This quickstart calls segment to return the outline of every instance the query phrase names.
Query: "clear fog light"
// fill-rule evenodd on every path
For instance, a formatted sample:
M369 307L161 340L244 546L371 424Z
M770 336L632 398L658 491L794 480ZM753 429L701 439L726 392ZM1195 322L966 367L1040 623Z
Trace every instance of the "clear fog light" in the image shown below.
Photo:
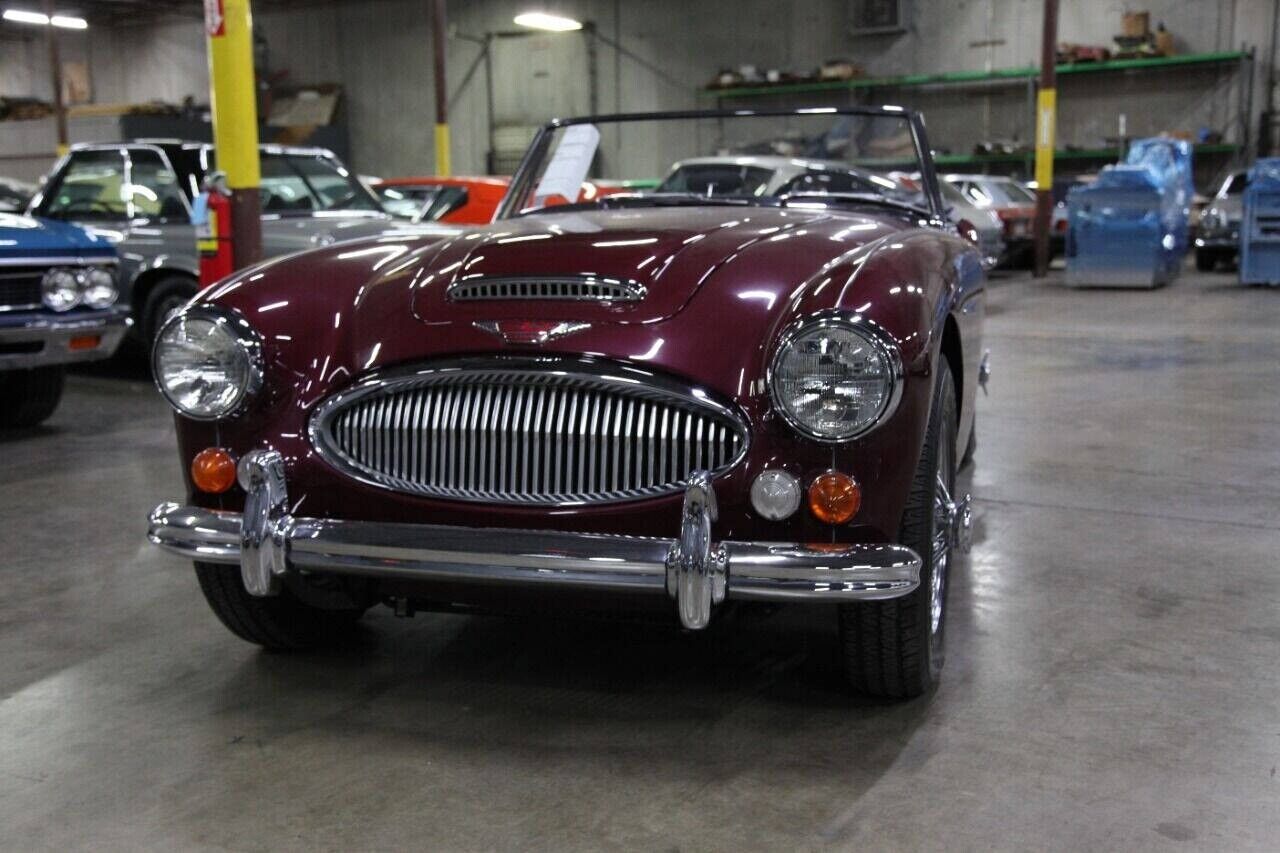
M47 272L43 277L41 282L42 300L45 305L52 310L60 312L69 310L79 304L82 298L82 292L80 284L75 273L71 270L55 268Z
M82 297L84 305L94 309L104 309L115 303L118 293L114 276L109 269L101 267L92 267L83 274L84 289Z
M756 512L762 517L769 520L782 520L794 514L800 506L801 492L799 481L793 476L785 471L777 469L766 469L760 473L752 484L750 495L752 504Z

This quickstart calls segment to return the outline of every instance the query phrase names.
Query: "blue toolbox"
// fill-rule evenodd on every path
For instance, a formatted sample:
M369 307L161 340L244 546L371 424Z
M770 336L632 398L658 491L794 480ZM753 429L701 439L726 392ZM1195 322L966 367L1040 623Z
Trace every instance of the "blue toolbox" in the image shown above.
M1182 140L1159 137L1134 141L1122 163L1104 168L1094 183L1072 189L1068 196L1068 229L1066 243L1067 284L1079 286L1158 287L1176 277L1187 249L1190 206L1194 192L1190 144Z
M1250 170L1243 200L1243 213L1240 231L1239 280L1243 284L1280 284L1280 158L1262 158Z

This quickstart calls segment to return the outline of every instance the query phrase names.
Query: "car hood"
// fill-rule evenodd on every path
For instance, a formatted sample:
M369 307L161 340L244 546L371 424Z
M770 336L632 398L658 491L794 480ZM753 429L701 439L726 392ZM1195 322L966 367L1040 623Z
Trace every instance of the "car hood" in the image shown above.
M340 242L390 234L405 236L452 236L461 232L461 228L435 223L409 224L385 214L350 212L325 212L306 216L281 216L268 214L262 217L262 236L264 253L269 257L301 251Z
M751 248L762 241L780 239L830 217L822 212L763 208L707 207L547 213L503 221L447 242L421 269L414 289L413 313L427 324L451 319L490 320L514 319L577 321L618 324L647 324L673 316L713 277L754 255ZM636 301L603 302L598 300L534 297L495 299L464 303L450 299L451 285L510 278L546 280L613 280L636 285L645 295Z
M78 226L54 220L41 219L15 214L0 213L0 255L49 256L84 253L109 255L115 252L107 240L90 234Z
M444 240L380 238L338 244L249 268L200 295L239 311L261 334L279 368L301 378L299 403L304 409L361 376L430 359L484 353L592 355L649 366L702 383L734 399L747 399L758 386L771 343L783 327L818 310L837 308L863 312L891 334L901 333L904 363L913 364L928 342L914 331L929 324L934 311L923 284L960 260L973 247L895 213L728 207L701 207L550 213L506 220ZM580 276L639 280L647 291L638 302L521 298L463 301L448 298L448 285L467 276ZM887 300L876 298L888 283L912 283Z

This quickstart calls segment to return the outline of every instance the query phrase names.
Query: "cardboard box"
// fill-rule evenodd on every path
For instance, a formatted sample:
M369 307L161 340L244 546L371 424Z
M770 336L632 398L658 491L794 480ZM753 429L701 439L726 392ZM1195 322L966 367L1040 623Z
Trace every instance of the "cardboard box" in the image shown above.
M1149 32L1150 13L1146 11L1140 12L1127 12L1122 14L1122 35L1132 37L1143 37Z

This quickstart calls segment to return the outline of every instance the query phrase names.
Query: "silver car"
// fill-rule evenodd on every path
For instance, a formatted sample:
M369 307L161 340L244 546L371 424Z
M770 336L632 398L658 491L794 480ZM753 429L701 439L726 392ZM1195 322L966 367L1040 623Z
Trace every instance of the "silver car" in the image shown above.
M1200 271L1212 271L1221 263L1232 264L1236 262L1239 246L1239 233L1243 215L1243 194L1248 182L1247 171L1237 171L1228 176L1209 205L1202 213L1195 242L1196 268Z
M978 235L983 267L989 271L999 264L1004 258L1006 251L1003 222L993 210L976 206L952 184L941 180L939 184L943 202L947 206L949 218L956 224L965 219L974 227Z
M166 140L140 140L135 142L75 145L57 165L28 208L30 215L73 222L112 240L120 254L120 301L131 308L137 331L149 342L163 318L189 300L198 290L199 262L190 209L204 177L215 168L213 147L209 144ZM344 240L397 232L456 234L459 228L431 223L411 226L393 220L376 199L327 149L262 145L261 154L262 245L264 257L278 256Z

